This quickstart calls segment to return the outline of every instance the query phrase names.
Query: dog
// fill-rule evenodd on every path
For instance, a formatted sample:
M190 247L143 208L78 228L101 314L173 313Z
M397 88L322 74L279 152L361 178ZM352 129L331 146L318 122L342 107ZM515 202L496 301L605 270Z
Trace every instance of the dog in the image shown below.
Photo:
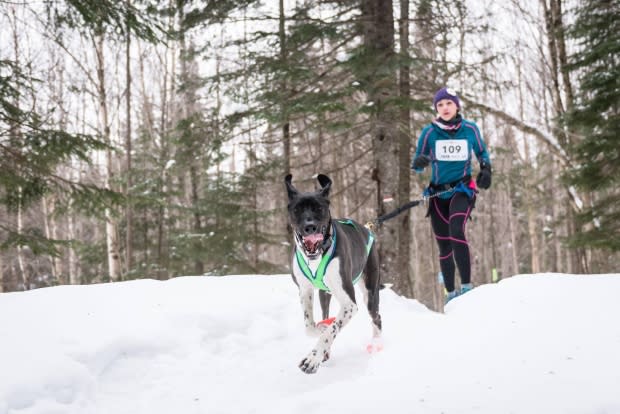
M346 219L342 220L332 219L329 207L329 193L333 181L327 176L320 173L317 177L321 189L314 192L299 192L292 184L292 175L285 176L285 184L288 195L288 219L293 232L295 247L292 259L292 278L298 287L306 333L319 338L314 347L306 357L301 360L298 367L305 373L316 373L321 363L329 359L330 349L336 337L357 312L358 308L355 295L354 284L360 279L365 304L370 315L373 332L373 342L377 343L381 336L382 324L379 312L379 291L381 287L379 269L379 261L374 234L365 227L352 220ZM315 324L313 307L315 290L319 290L319 300L323 318L328 318L330 300L333 295L341 306L339 312L331 324ZM372 352L372 345L368 345L368 351Z

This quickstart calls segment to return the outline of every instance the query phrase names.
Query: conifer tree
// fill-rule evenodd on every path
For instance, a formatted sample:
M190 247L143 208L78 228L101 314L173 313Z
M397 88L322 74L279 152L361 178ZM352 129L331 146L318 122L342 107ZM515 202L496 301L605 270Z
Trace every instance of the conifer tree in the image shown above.
M105 143L92 136L71 133L56 128L45 123L46 116L26 108L19 98L38 82L34 80L12 61L0 61L0 166L0 203L10 211L17 211L31 206L47 193L64 194L65 203L72 202L76 208L82 207L89 210L96 205L100 206L113 199L103 197L110 194L91 185L82 184L59 176L56 172L57 166L73 158L88 163L90 151L106 149ZM47 239L39 229L27 227L19 231L9 223L0 223L0 227L6 235L0 242L3 249L12 246L29 246L35 254L56 254L56 241Z
M91 183L86 184L65 176L58 171L58 167L76 162L90 164L92 151L106 151L111 147L99 137L65 130L52 122L53 114L38 108L34 103L37 93L36 88L43 83L28 69L27 62L5 59L0 62L0 173L0 203L10 211L23 211L48 194L54 194L59 202L55 213L60 215L68 210L85 212L90 215L98 215L111 206L120 203L121 195ZM55 38L66 27L84 33L97 27L122 35L130 31L140 38L152 41L156 40L157 26L153 21L147 21L146 14L129 4L110 1L68 0L64 2L46 2L43 6L45 13L26 3L20 6L35 15L42 14L47 19L39 21L45 27L40 27L46 38ZM29 246L34 254L57 254L56 246L64 241L48 239L36 226L14 226L9 222L1 224L3 231L0 248Z
M620 174L620 150L618 134L620 126L620 2L604 0L588 0L577 9L577 17L569 33L578 43L579 51L572 56L570 68L578 80L577 101L575 107L566 118L569 128L583 138L570 148L577 162L568 175L569 182L583 189L594 193L592 204L584 206L584 210L578 216L580 223L584 226L583 231L572 237L572 242L576 245L610 249L614 251L620 251L620 192L617 185Z

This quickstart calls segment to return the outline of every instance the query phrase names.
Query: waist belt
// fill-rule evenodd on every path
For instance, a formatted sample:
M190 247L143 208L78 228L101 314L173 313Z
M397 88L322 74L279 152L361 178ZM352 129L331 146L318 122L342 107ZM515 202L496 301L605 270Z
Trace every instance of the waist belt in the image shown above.
M432 182L429 185L429 189L431 189L433 193L444 191L451 189L455 187L460 183L462 182L464 183L468 183L471 179L471 175L467 175L458 180L448 183L440 184L436 184Z

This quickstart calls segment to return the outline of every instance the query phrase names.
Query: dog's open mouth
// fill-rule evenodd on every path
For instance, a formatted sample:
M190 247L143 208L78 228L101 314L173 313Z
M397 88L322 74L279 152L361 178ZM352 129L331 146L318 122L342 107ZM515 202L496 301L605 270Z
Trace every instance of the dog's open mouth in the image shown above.
M303 245L306 252L309 256L317 255L318 250L322 243L324 239L323 234L319 233L315 233L313 234L307 235L302 238Z

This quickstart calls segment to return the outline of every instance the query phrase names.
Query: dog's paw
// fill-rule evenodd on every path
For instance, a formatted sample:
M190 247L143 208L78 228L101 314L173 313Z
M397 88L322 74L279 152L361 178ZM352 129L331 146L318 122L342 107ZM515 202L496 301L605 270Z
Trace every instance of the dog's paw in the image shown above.
M326 351L320 352L314 349L299 363L299 368L304 372L308 374L316 373L321 363L329 359L329 353Z
M372 340L366 347L366 352L370 354L382 351L384 347L382 339L376 337L372 339Z
M369 354L380 352L383 350L383 345L381 344L367 344L366 347L366 352Z

